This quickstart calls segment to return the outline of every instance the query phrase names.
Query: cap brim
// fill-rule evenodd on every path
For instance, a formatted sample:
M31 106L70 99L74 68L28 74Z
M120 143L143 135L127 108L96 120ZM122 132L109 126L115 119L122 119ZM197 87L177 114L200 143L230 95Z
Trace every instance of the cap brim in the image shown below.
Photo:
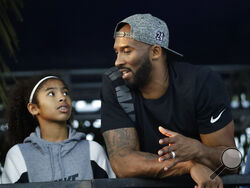
M171 54L172 55L180 57L184 57L184 55L177 52L168 48L166 48L167 52Z

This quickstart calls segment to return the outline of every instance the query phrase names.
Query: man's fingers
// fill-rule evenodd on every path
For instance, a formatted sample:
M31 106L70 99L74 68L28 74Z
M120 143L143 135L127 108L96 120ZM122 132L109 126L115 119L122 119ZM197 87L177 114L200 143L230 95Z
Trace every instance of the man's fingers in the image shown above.
M168 153L158 158L158 161L161 162L165 160L171 159L172 157L170 153Z
M175 144L171 144L173 145L166 146L161 149L158 151L158 155L161 156L171 152L172 151L176 151L178 148L177 149Z
M218 180L218 186L216 187L223 188L223 182L220 178L220 180Z
M164 168L165 171L175 166L178 162L178 160L176 159L174 159L173 162L165 167Z
M163 138L159 140L159 144L164 145L166 145L174 142L172 141L174 140L172 136L172 138L166 137L164 138Z
M198 183L197 188L223 188L223 183L221 181L215 180L209 180L202 182Z
M219 186L219 188L223 188L223 184L222 182Z
M158 129L163 135L170 137L175 136L177 133L164 128L161 126L159 126Z

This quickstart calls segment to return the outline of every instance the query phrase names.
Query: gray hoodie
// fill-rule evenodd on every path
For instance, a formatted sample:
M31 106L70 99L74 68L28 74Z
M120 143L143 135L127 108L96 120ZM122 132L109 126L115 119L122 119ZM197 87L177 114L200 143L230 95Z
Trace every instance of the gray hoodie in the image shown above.
M2 176L2 183L29 182L55 181L68 180L87 180L97 178L116 178L111 168L104 150L101 145L93 141L89 141L85 140L85 134L80 132L76 132L73 128L69 127L69 139L57 143L51 142L41 139L40 134L40 129L38 126L35 131L28 137L24 141L24 143L13 146L7 154L4 168L4 172ZM13 174L18 174L13 176Z

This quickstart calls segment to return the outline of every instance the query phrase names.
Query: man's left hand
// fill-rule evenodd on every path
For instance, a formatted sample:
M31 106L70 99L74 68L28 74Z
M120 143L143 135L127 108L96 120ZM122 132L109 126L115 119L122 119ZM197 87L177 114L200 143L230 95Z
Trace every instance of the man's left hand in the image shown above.
M159 127L159 131L164 135L168 137L159 140L159 144L163 145L167 145L158 151L158 155L160 156L158 160L161 162L162 161L173 158L173 154L170 152L174 152L174 158L173 163L167 166L166 169L168 169L174 166L179 162L185 162L183 161L193 160L198 157L199 153L201 150L202 145L200 141L187 137L173 131L171 131L160 126Z

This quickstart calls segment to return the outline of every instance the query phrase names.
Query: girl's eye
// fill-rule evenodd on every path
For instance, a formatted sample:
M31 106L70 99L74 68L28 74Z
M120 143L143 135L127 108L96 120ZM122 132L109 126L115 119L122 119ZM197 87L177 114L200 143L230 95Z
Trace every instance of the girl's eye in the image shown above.
M63 96L67 96L68 94L68 92L66 90L63 94L65 95Z
M54 96L54 93L53 92L49 92L48 95L50 96Z

